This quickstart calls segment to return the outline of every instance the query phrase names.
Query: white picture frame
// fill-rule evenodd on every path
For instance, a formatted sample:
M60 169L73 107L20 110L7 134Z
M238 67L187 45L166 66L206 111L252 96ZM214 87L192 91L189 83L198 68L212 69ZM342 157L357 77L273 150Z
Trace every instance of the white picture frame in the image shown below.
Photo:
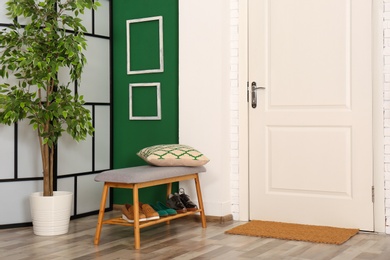
M127 38L126 36L127 44L127 73L128 75L135 74L158 73L163 72L164 70L164 65L163 44L163 17L161 16L157 16L153 17L143 18L127 20L126 23L126 30ZM130 48L131 50L130 41L131 34L130 25L133 23L140 23L144 22L155 21L156 19L159 23L159 62L160 60L159 68L155 69L135 70L131 70L131 57Z
M161 120L161 84L158 82L155 82L151 83L130 83L129 86L129 119L132 120ZM156 110L157 115L149 116L139 116L133 115L133 88L140 87L152 87L155 86L157 91L156 92L157 98L156 96L157 104L157 112Z

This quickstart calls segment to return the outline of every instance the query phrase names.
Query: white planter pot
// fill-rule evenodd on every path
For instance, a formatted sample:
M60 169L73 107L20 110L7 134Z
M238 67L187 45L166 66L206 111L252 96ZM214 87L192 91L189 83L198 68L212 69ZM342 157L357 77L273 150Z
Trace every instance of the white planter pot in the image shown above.
M68 232L70 219L71 210L73 194L72 192L62 191L55 191L53 196L43 196L43 192L36 192L30 195L30 204L33 226L33 230L36 235L43 236L51 236L64 234Z

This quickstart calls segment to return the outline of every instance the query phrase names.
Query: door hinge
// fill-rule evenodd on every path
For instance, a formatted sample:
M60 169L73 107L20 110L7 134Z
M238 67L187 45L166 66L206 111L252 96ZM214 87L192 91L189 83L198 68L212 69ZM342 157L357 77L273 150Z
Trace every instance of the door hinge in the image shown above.
M249 102L249 80L247 83L247 102Z
M375 190L373 185L372 187L372 201L374 204L375 196Z

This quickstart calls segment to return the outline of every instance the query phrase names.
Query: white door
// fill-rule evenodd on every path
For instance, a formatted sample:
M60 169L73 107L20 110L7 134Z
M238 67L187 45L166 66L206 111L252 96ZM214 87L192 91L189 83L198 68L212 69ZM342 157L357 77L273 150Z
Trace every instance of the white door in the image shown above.
M371 56L371 0L249 0L249 96L250 210L250 219L359 228L363 230L373 230L372 173L372 113ZM257 90L251 91L252 82L256 83Z

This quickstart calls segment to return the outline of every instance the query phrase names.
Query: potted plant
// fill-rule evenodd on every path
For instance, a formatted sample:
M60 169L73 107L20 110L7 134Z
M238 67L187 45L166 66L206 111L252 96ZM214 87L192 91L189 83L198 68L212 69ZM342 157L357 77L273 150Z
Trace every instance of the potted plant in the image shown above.
M53 164L58 140L65 130L76 141L84 140L88 135L92 135L94 130L92 125L90 111L83 106L84 102L83 98L70 88L70 84L76 83L78 87L86 59L82 52L87 45L84 35L86 29L78 15L83 14L85 9L96 9L99 3L92 0L8 0L6 4L7 14L13 21L12 25L0 32L0 75L2 79L0 86L0 123L10 125L24 119L28 120L33 130L37 132L41 154L43 171L43 196L38 196L46 199L45 204L52 204L46 200L57 196L53 190ZM68 71L70 82L64 83L59 80L59 72ZM34 219L36 213L32 212L34 231L37 235ZM23 25L18 22L19 18L23 20ZM69 211L68 224L70 217L70 208L64 211ZM42 218L49 218L49 213ZM59 232L53 231L53 236Z

